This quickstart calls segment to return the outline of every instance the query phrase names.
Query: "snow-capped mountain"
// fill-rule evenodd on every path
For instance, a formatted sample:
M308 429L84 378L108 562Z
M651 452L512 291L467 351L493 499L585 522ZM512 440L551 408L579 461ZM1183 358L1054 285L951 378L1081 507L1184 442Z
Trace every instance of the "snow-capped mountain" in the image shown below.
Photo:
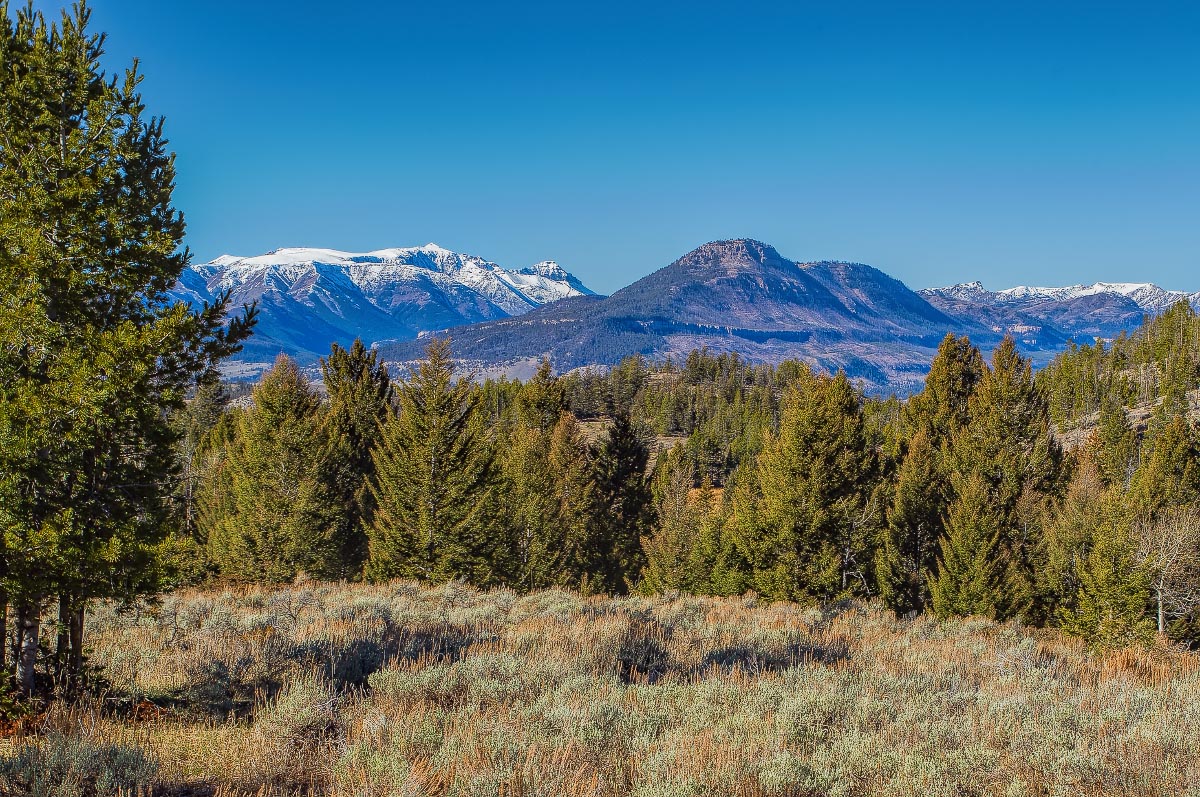
M978 281L919 291L921 296L948 315L977 322L998 333L1010 333L1030 346L1050 348L1072 339L1082 343L1098 338L1109 339L1137 327L1146 315L1159 315L1178 301L1186 300L1200 310L1200 293L1167 290L1150 283L1098 283L1060 287L1040 287L1020 286L998 291L989 291Z
M232 308L257 300L261 310L257 330L238 359L245 361L268 361L281 350L308 362L327 352L332 342L348 343L358 336L368 343L415 338L421 332L517 315L568 296L592 295L592 291L552 260L517 270L506 269L493 262L430 244L420 247L385 249L362 253L314 248L286 248L253 257L222 256L184 271L173 294L192 303L211 301L219 292L232 291Z
M920 292L924 295L934 294L949 299L973 301L987 301L995 303L1023 303L1031 301L1046 300L1061 302L1092 296L1105 295L1125 297L1131 300L1144 311L1153 315L1160 314L1180 300L1187 299L1193 306L1200 307L1200 292L1194 293L1164 289L1151 283L1117 283L1099 282L1089 285L1079 285L1059 287L1041 287L1019 286L998 291L988 291L978 280L949 287L928 289Z

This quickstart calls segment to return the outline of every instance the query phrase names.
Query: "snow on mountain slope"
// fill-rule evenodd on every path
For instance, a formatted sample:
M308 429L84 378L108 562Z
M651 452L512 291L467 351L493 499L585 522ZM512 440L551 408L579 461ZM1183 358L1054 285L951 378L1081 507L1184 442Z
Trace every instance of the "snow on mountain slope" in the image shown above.
M478 257L457 253L433 244L420 247L394 248L358 253L318 248L284 248L253 257L225 255L186 270L173 290L176 297L194 303L211 300L220 292L231 291L233 308L256 300L262 309L256 331L239 359L257 362L282 350L308 361L327 352L331 341L346 343L359 336L369 343L413 338L424 331L522 314L544 304L571 296L592 295L592 291L551 260L518 270L510 270Z
M1178 301L1185 299L1200 310L1200 294L1166 290L1149 283L1098 283L1060 287L1040 287L1020 286L998 291L989 291L978 281L951 286L918 291L921 296L948 315L982 324L994 332L1010 334L1028 345L1043 349L1051 349L1068 341L1088 342L1094 339L1112 339L1137 327L1146 315L1159 315Z
M980 282L976 281L947 287L926 289L921 294L962 301L979 301L993 303L1021 303L1040 300L1064 302L1091 296L1111 296L1129 298L1143 311L1158 315L1180 300L1186 299L1194 306L1200 307L1200 292L1194 293L1164 289L1151 283L1119 283L1099 282L1089 285L1079 285L1056 287L1019 286L998 291L987 291Z

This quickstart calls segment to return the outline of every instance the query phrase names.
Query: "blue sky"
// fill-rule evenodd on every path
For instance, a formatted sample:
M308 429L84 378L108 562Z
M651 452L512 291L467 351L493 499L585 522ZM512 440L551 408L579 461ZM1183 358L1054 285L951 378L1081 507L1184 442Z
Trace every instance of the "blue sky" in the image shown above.
M434 242L516 267L555 258L597 290L609 293L711 239L748 236L767 241L792 260L841 259L870 263L916 287L979 279L989 287L1093 281L1154 281L1171 288L1200 291L1200 3L1010 2L905 3L350 3L94 0L94 27L107 32L110 69L141 57L148 110L163 116L178 159L177 204L189 218L188 242L198 260L300 245L360 250Z

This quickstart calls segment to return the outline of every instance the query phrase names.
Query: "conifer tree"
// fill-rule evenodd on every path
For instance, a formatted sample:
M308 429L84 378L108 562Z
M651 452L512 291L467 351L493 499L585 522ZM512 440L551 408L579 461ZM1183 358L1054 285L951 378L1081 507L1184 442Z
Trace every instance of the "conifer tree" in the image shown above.
M981 353L966 337L958 337L948 333L941 343L933 360L922 391L912 397L905 407L905 418L913 433L923 430L932 446L937 449L969 420L969 400L981 381L986 370Z
M1091 443L1095 450L1094 455L1101 475L1107 484L1122 489L1128 488L1137 466L1139 449L1137 437L1129 424L1125 408L1116 395L1110 395L1102 403L1095 436Z
M504 582L512 575L511 546L498 522L494 457L479 410L480 396L469 378L456 380L449 340L435 338L426 349L426 356L409 379L398 387L399 411L386 425L373 455L376 477L372 490L375 508L368 532L368 576L378 580L401 577L437 582L461 578L483 587Z
M1045 537L1046 560L1039 579L1040 587L1049 605L1054 606L1056 613L1074 606L1079 590L1079 570L1095 540L1098 508L1113 500L1119 488L1109 486L1106 482L1095 445L1087 445L1075 455L1071 478L1064 497L1052 510Z
M977 615L996 618L1000 610L1002 596L1000 592L1004 584L1004 569L1001 557L1001 523L989 491L989 485L982 475L975 473L970 475L960 487L950 508L945 537L942 542L936 576L930 584L932 609L938 617Z
M873 582L871 549L879 518L870 490L877 466L875 454L866 444L860 398L842 372L833 378L822 377L809 384L790 388L784 397L778 434L770 438L757 460L754 476L739 483L734 506L737 541L753 568L753 586L759 593L774 599L805 599L825 602L848 596L869 594Z
M350 577L360 573L366 558L366 522L371 510L370 492L367 486L374 478L374 466L371 454L380 439L383 426L391 413L394 393L387 367L378 360L377 352L366 348L360 338L356 339L348 350L334 342L329 357L321 360L322 376L327 395L327 404L322 421L322 435L326 448L321 457L325 470L323 475L337 508L334 534L339 550L339 576Z
M897 614L920 613L929 603L928 575L935 570L937 552L944 525L942 513L946 510L947 500L942 490L938 451L934 448L925 430L919 430L910 442L907 453L896 476L890 511L878 548L876 569L880 596Z
M594 578L593 587L599 591L623 594L638 580L644 560L641 538L648 533L654 520L652 500L646 471L649 457L649 450L643 432L635 426L628 413L618 409L613 416L611 425L594 454L594 474L596 488L597 514L596 532L591 541L589 556L589 575Z
M731 593L724 592L731 587L722 554L728 541L722 532L727 519L723 515L724 502L713 486L712 481L705 476L695 500L698 516L698 523L687 561L685 589L691 593L703 595L738 594L745 590L741 584L732 585Z
M1048 407L1040 388L1034 383L1029 362L1020 356L1010 336L994 351L991 363L969 401L969 421L952 436L947 464L952 470L952 489L973 474L986 481L988 500L1000 530L1000 551L1006 567L1005 582L995 600L1000 617L1023 616L1031 621L1045 615L1036 592L1036 568L1042 549L1040 522L1047 504L1055 499L1061 489L1062 451L1052 434Z
M554 520L560 530L561 551L557 559L561 564L553 582L559 586L581 589L585 584L594 540L600 529L597 489L591 451L579 423L573 415L564 411L551 433L548 455L549 472L554 476L555 497Z
M520 416L527 426L543 433L550 433L559 420L562 413L567 410L567 405L564 385L554 376L550 360L543 358L534 377L522 387L518 404Z
M84 608L92 598L131 599L158 589L157 548L174 523L170 498L179 466L172 448L178 433L169 420L196 382L215 379L215 362L236 350L253 323L253 313L225 326L226 296L210 307L194 310L167 295L191 256L181 245L185 222L173 206L174 164L159 119L146 118L135 67L112 79L101 68L104 38L87 30L91 11L82 2L53 25L30 5L11 14L7 2L0 2L0 539L0 592L16 606L19 631L18 677L23 690L33 690L41 607L53 595L68 629L57 657L72 680L81 668Z
M292 359L282 354L253 392L253 406L240 415L235 437L228 451L229 509L209 536L213 559L225 576L255 582L288 583L302 572L321 577L341 575L341 552L336 535L337 507L324 476L325 468L318 455L326 449L319 425L320 399Z
M1154 515L1169 507L1189 504L1200 501L1200 436L1185 415L1160 409L1151 423L1152 434L1143 444L1141 460L1132 477L1129 493L1131 502L1144 513Z
M541 589L557 584L567 566L568 549L565 538L566 524L560 514L563 509L558 491L558 477L551 463L552 429L546 431L521 425L513 430L501 454L504 476L504 500L515 546L516 562L515 585L526 591Z
M672 450L658 459L655 470L653 488L657 522L653 533L642 538L642 543L646 562L640 587L647 595L688 588L689 583L689 568L701 518L702 508L693 503L691 498L695 476L690 465L685 459L682 445L677 444Z
M1149 578L1137 555L1137 547L1130 529L1129 509L1118 498L1103 503L1097 514L1098 522L1088 554L1079 571L1079 585L1073 606L1059 610L1059 621L1066 632L1085 638L1093 648L1101 649L1119 647L1148 642L1155 628L1145 613L1150 597Z

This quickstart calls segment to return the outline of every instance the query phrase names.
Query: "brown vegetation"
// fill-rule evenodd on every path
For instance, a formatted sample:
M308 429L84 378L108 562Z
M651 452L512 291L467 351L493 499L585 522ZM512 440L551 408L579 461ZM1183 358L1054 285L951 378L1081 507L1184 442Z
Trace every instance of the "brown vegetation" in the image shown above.
M157 610L133 615L99 610L92 621L93 658L111 682L104 697L87 706L60 705L9 741L0 768L34 749L115 746L106 761L154 774L146 786L162 794L529 795L1194 795L1200 780L1200 673L1195 655L1163 649L1131 650L1100 656L1058 633L981 620L897 620L890 612L856 602L824 610L743 598L588 598L553 590L521 597L507 590L482 592L454 583L431 589L395 582L376 586L299 585L279 590L189 591L168 596Z

